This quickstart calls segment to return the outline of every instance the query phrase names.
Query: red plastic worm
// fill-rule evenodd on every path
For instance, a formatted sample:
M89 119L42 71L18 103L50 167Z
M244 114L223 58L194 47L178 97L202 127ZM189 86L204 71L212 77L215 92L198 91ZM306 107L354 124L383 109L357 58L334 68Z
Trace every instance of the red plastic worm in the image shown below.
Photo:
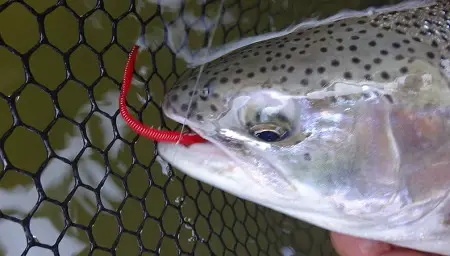
M190 145L196 143L205 142L206 140L201 137L197 134L183 134L178 131L166 131L153 128L145 125L140 122L131 116L127 109L126 102L126 97L128 93L129 89L131 83L134 70L134 66L136 59L138 50L138 46L135 45L132 49L129 55L126 65L123 78L122 87L119 99L119 107L122 117L129 127L133 130L138 134L145 137L158 142L166 142L179 143L183 145Z

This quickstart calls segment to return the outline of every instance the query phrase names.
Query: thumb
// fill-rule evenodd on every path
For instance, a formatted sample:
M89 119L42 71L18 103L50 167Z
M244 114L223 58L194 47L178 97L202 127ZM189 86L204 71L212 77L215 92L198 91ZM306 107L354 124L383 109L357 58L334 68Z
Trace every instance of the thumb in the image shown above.
M339 255L344 256L375 256L384 255L392 250L392 245L382 242L364 239L333 232L331 232L331 241L335 249ZM390 256L403 256L401 255L387 255ZM414 254L410 256L415 256Z

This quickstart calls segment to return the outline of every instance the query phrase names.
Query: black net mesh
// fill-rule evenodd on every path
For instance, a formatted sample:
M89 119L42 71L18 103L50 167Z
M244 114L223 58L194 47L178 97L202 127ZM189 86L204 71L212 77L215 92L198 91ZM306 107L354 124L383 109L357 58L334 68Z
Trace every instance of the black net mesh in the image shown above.
M141 255L179 255L184 254L211 255L277 255L284 251L286 255L334 255L327 232L238 198L190 178L159 161L154 142L137 136L129 130L120 117L117 102L124 65L129 51L140 35L145 35L145 41L149 47L138 55L135 81L128 100L130 110L145 123L168 129L176 129L177 125L164 117L159 106L166 91L186 68L186 63L175 54L180 51L192 57L190 49L198 49L207 45L213 23L218 14L220 18L213 39L213 46L246 36L259 34L283 27L302 17L314 14L327 15L343 8L364 8L378 3L354 1L308 1L236 0L222 1L135 0L48 0L0 1L0 160L0 255ZM181 25L183 37L177 41L179 48L167 47L167 31Z

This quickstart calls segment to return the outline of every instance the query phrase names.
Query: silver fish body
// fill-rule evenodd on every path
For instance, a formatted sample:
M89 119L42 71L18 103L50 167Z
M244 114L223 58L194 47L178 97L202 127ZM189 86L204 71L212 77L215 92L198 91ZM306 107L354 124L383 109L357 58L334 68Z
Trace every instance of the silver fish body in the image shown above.
M346 15L342 13L313 25L301 27L287 34L258 42L240 48L184 75L167 95L163 107L165 114L174 120L185 124L210 142L189 147L160 143L158 149L162 157L187 174L238 196L330 230L383 241L419 250L450 255L450 18L450 4L446 1L420 1L425 6L413 5L400 10L394 7L381 13L362 15L356 12Z

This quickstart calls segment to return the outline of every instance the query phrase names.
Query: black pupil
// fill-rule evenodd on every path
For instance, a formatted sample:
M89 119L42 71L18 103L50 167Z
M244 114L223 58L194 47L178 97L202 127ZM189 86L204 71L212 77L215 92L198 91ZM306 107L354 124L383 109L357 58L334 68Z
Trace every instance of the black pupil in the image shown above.
M280 135L277 133L273 131L260 131L262 132L257 132L256 131L255 136L267 142L269 142L276 141L280 139Z

